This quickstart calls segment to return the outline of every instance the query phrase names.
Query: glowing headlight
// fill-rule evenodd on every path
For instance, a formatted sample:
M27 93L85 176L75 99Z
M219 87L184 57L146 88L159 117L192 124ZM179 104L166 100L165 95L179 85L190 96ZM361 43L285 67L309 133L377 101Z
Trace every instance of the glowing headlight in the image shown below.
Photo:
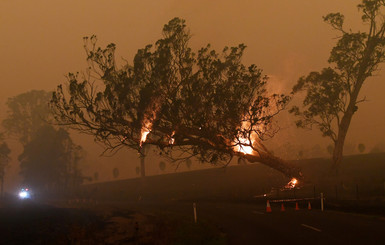
M25 199L30 198L30 192L29 194L28 190L26 190L22 189L19 193L19 195L18 193L20 199Z

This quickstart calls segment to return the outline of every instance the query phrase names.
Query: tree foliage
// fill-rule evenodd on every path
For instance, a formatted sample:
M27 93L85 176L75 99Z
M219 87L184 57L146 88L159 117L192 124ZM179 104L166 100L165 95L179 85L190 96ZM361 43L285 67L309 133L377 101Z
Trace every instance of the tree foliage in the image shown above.
M11 151L8 146L6 142L2 142L0 141L1 142L0 145L0 177L4 175L4 170L9 160L9 155Z
M367 28L366 32L346 30L344 26L344 16L339 13L331 13L324 17L324 21L328 23L341 34L335 46L332 48L328 62L330 66L321 70L320 72L312 72L308 75L300 78L294 87L293 92L305 91L306 95L303 101L303 110L295 106L290 111L300 118L296 123L298 127L307 128L311 128L314 126L320 130L323 136L328 137L334 142L333 160L334 166L337 168L342 159L344 142L349 128L352 117L358 108L358 104L366 100L363 98L359 98L359 93L364 82L377 71L379 66L385 59L385 25L384 16L382 12L385 8L385 1L375 0L364 0L357 6L362 13L362 20Z
M1 186L0 197L4 196L3 195L4 182L5 174L5 170L7 166L10 159L9 155L11 151L8 146L6 142L4 142L3 136L4 135L0 134L0 182Z
M51 113L48 104L52 96L52 93L41 90L33 90L28 92L20 94L7 100L8 113L7 118L2 121L2 123L8 134L16 135L19 139L20 143L24 145L31 141L33 136L42 126L46 125L49 120Z
M277 94L268 95L265 88L268 79L256 65L246 66L241 62L246 46L242 44L235 47L226 47L219 53L208 45L194 53L189 46L190 34L184 20L174 17L162 30L163 37L153 45L148 45L137 51L132 64L117 65L115 59L115 44L109 44L105 49L97 47L95 36L84 39L89 69L82 73L69 73L67 87L59 86L53 96L51 104L57 120L62 124L95 136L96 140L104 143L109 150L116 150L122 147L128 147L141 152L143 144L156 145L161 154L176 161L196 157L201 161L215 164L228 161L236 154L251 161L260 161L289 175L298 175L298 170L294 171L283 161L275 157L263 146L262 141L274 135L277 131L272 118L283 109L289 100L288 96ZM252 148L252 154L244 154L234 148Z
M3 134L0 134L0 176L3 176L4 172L4 169L7 164L9 160L9 155L11 151L8 146L6 142L4 141Z
M51 126L42 126L36 133L30 142L25 145L24 150L19 157L19 160L21 164L21 174L24 178L24 182L30 186L44 190L51 189L66 189L75 187L81 183L82 178L78 164L82 156L81 148L73 143L68 133L63 129L55 129Z

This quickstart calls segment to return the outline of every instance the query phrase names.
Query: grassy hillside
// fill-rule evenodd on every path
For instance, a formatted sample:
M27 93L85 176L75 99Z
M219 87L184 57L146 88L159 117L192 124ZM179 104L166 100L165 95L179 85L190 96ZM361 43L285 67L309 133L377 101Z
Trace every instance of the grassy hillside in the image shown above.
M137 200L141 199L152 200L176 200L211 199L252 200L254 196L272 192L272 187L277 187L273 191L277 197L289 196L294 197L319 195L321 191L331 199L353 199L376 198L385 195L385 152L376 154L366 154L349 156L345 157L338 176L331 173L330 168L331 163L329 159L311 159L295 161L293 163L301 167L305 176L304 182L301 189L289 192L282 192L278 189L284 185L290 180L278 172L260 164L250 164L187 172L146 177L145 179L131 179L85 185L82 188L82 196L112 200Z

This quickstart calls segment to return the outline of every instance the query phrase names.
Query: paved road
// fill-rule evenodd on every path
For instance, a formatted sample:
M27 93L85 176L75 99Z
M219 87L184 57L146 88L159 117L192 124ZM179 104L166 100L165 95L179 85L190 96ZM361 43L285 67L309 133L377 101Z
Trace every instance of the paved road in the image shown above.
M298 211L294 210L294 207L288 207L285 212L281 212L279 207L273 206L273 213L266 213L265 205L210 202L197 202L197 211L198 221L201 220L214 224L220 228L226 235L230 244L333 244L385 244L385 219L380 217L370 216L329 211L312 210L302 209ZM120 207L135 209L144 212L163 215L177 215L181 218L192 219L193 215L193 206L191 202L170 202L166 203L156 203L125 204Z
M273 212L267 214L265 205L257 204L248 204L225 202L205 202L201 201L196 203L198 222L202 221L218 227L226 236L229 244L239 244L243 245L252 244L356 244L364 245L369 244L385 244L385 218L338 212L301 209L297 212L293 207L286 207L286 212L281 212L279 206L272 206ZM0 209L6 213L1 213L0 225L3 237L10 231L16 231L16 225L23 229L36 229L36 223L32 227L30 222L22 222L30 216L38 217L40 223L45 224L49 221L53 224L67 216L66 210L58 212L44 206L38 205L30 207L36 212L30 212L28 208L15 208L13 213L9 213L8 209ZM125 202L101 203L97 206L103 209L104 204L115 209L131 211L135 210L164 217L168 215L178 219L193 220L193 202L168 201L170 202L141 202L133 203ZM81 217L89 219L88 215L84 216L81 209L71 215L82 223ZM48 225L42 225L36 235L37 240L48 229ZM21 215L20 210L26 213L27 217ZM53 235L51 241L55 239Z

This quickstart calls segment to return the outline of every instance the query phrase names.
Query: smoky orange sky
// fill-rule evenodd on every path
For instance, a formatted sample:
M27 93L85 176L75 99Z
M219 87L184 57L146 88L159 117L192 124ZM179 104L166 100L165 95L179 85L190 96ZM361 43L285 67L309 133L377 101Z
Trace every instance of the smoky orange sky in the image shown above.
M359 1L345 0L210 0L152 0L64 0L0 0L0 89L0 118L4 118L6 109L5 104L7 98L35 89L54 90L57 85L66 81L64 76L69 72L80 71L86 68L82 37L97 34L101 46L112 42L117 45L117 58L123 57L130 61L138 49L161 38L161 30L164 24L174 17L180 17L186 20L193 36L191 42L195 50L209 43L216 49L243 43L248 46L244 59L247 64L254 63L261 68L271 77L270 91L275 92L288 92L299 77L313 71L317 71L327 65L327 59L338 34L322 21L322 16L328 13L340 11L346 15L346 24L356 30L360 28L360 15L356 7ZM380 73L366 82L361 92L361 97L366 96L368 102L361 104L353 119L347 141L355 143L365 143L369 148L385 138L385 93L384 71ZM110 169L118 166L127 170L121 170L121 176L133 176L134 169L138 162L135 153L121 153L114 158L98 158L102 148L96 147L91 139L78 141L88 143L84 147L88 152L86 166L92 172L94 166L105 166L106 176L112 176ZM328 140L321 137L319 131L312 132L296 129L290 117L284 114L280 119L282 129L273 142L290 142L294 144L329 144ZM17 173L17 155L13 159L10 172ZM128 164L129 160L135 163Z

